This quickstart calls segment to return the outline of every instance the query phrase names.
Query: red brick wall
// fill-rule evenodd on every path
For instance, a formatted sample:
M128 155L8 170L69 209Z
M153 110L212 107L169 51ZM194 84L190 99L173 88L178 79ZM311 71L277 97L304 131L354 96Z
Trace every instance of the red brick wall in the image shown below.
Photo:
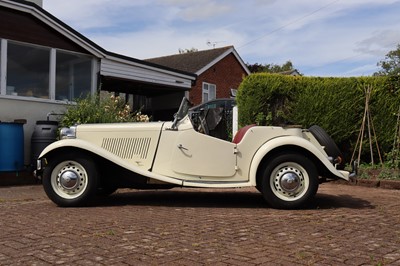
M243 79L247 74L235 57L232 53L227 56L200 75L197 79L196 84L190 91L189 96L190 101L195 105L202 103L202 86L203 82L211 83L216 85L216 98L230 98L230 89L238 89L239 86Z

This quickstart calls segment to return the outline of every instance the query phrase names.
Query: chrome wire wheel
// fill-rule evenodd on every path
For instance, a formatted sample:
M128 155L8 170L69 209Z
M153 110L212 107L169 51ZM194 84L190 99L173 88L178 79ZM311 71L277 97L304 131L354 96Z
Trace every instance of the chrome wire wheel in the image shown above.
M272 170L270 181L270 186L272 191L276 196L282 200L287 201L294 201L300 198L302 198L307 191L310 183L310 178L307 172L300 164L293 162L287 162L279 165Z
M85 191L87 187L88 183L88 175L84 167L80 163L70 160L72 161L64 161L56 165L53 170L51 174L51 185L55 193L62 198L67 199L73 199L77 198L82 195Z

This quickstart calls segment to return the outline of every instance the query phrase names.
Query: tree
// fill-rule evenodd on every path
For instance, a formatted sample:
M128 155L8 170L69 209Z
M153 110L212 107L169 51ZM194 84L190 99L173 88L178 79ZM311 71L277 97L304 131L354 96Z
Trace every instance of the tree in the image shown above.
M374 75L396 76L400 76L400 44L398 44L396 50L390 51L387 55L386 53L385 59L377 63L377 66L380 66L382 69L378 72L374 73Z
M281 65L273 64L267 64L263 65L258 63L252 64L246 63L248 64L246 64L251 73L256 73L264 72L269 73L278 73L287 71L294 70L294 69L293 65L291 61L287 61L287 62Z
M198 49L193 47L189 49L183 49L179 48L179 54L189 53L198 52Z

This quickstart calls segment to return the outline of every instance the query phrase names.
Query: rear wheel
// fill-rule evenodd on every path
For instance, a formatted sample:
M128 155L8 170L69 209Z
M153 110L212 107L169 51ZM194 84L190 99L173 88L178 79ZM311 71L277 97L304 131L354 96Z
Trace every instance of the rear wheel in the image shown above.
M275 157L267 163L263 173L261 190L262 188L262 194L269 205L274 208L289 209L297 208L309 202L315 195L318 189L318 174L315 165L307 158L302 155L294 153L282 154Z
M43 175L43 187L48 197L55 203L60 206L66 207L70 207L86 205L95 196L97 189L97 170L93 161L89 156L77 153L69 153L67 154L59 155L50 160L49 164L45 169Z

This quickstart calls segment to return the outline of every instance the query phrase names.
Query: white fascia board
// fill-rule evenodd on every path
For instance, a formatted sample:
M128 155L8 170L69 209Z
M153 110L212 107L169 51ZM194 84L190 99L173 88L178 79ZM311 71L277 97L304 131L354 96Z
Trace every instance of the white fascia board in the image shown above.
M0 1L0 5L9 8L23 12L28 13L43 22L47 25L77 44L88 51L93 55L97 57L101 58L105 56L105 54L89 43L87 42L71 31L67 29L55 21L48 17L43 13L39 12L36 8L29 5L26 5L22 3L5 0Z
M235 49L233 49L233 53L239 62L240 64L243 68L247 74L248 75L249 75L251 74L250 70L249 70L244 62Z
M240 64L248 75L251 73L241 58L238 54L236 50L232 47L216 58L208 64L201 69L196 72L197 75L200 75L207 70L224 58L231 53L235 56Z
M160 66L160 68L156 66L152 66L147 64L133 61L125 59L119 57L111 56L107 55L105 59L101 60L105 62L112 61L120 63L127 65L139 67L148 70L155 71L166 74L174 76L181 78L193 80L193 81L196 80L196 77L186 74L178 72L176 72L172 70L165 69Z
M123 62L115 60L106 59L102 59L100 67L100 75L106 76L145 82L171 86L184 88L189 89L191 88L192 80L195 80L195 77L174 72L170 71L163 71L163 69L153 67L141 64L134 62Z

